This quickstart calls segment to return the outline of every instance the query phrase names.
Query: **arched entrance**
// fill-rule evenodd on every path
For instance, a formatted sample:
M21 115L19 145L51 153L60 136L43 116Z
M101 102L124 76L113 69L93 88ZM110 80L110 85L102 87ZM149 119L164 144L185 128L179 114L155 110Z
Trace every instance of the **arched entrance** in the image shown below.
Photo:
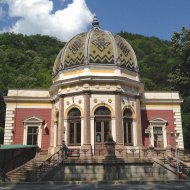
M124 110L123 115L123 127L124 141L124 145L127 146L133 146L133 121L132 114L131 110L127 108L127 109Z
M73 146L80 146L81 144L81 113L79 109L77 108L72 108L68 113L68 145Z
M96 109L94 114L95 116L94 124L95 128L95 155L104 155L105 151L105 142L107 142L109 137L109 135L111 132L111 111L107 108L103 106L101 106Z

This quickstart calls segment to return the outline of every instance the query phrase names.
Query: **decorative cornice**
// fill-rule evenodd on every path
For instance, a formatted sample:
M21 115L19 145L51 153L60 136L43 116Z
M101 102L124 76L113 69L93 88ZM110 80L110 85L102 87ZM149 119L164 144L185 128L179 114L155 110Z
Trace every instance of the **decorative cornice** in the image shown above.
M52 99L50 98L35 97L22 97L18 96L20 97L12 96L4 96L4 99L5 103L8 102L42 102L40 103L44 102L42 103L46 102L51 103Z

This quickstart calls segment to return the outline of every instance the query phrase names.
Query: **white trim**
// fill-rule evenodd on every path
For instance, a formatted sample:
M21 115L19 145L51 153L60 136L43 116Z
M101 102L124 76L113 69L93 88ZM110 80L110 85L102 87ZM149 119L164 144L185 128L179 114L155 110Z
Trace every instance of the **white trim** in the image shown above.
M154 127L161 127L162 129L163 146L163 148L166 148L168 144L167 140L167 136L166 127L167 121L161 118L155 118L149 121L150 123L150 127L149 125L150 131L150 135L151 133L150 140L151 145L148 145L154 147L154 135L153 131Z
M33 124L35 123L31 124L33 123L27 123L29 124L25 123L24 126L24 131L23 144L26 145L27 145L27 138L28 128L31 127L38 127L38 132L37 143L38 147L42 148L41 147L42 133L42 124Z
M133 120L132 124L133 130L133 146L137 146L137 128L136 121Z
M84 137L84 120L85 119L81 118L81 145L80 145L81 147L84 143L84 138L88 138L86 137ZM87 127L89 127L88 125Z
M92 117L90 118L90 122L91 130L90 128L91 134L91 142L93 153L94 156L95 142L95 136L94 138L95 134L95 129L94 122L95 124L94 119L94 117Z
M31 127L38 127L37 145L41 148L42 134L42 124L43 120L42 119L35 116L32 116L25 118L24 122L23 120L24 125L23 140L23 144L26 145L27 145L27 138L28 128Z
M57 145L57 125L55 123L53 128L54 132L54 147L58 146Z

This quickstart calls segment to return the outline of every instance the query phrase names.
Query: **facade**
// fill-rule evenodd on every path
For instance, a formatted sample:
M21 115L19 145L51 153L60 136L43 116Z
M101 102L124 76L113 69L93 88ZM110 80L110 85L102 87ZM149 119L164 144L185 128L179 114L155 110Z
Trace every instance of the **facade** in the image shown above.
M61 146L63 139L69 148L80 150L81 155L95 155L99 152L105 149L105 143L111 139L115 141L115 148L119 150L125 150L131 147L147 147L151 146L159 148L177 147L184 149L181 116L180 105L182 101L179 96L178 92L145 92L144 86L140 81L136 56L130 44L124 39L117 35L113 35L109 32L101 29L95 16L92 29L88 32L79 34L72 38L59 53L54 64L52 78L52 85L49 90L29 90L25 89L21 90L9 90L7 96L4 97L6 104L6 116L4 144L35 144L44 150L48 150L52 153Z

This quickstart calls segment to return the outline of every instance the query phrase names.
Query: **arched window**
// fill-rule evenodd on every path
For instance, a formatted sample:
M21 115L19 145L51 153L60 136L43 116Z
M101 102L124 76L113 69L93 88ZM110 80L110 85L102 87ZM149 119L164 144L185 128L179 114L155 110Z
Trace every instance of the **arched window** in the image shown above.
M109 109L103 106L100 107L99 107L95 110L95 114L93 115L98 116L111 116L111 113Z
M133 121L132 114L131 110L127 108L127 109L124 110L123 115L123 123L124 139L124 144L130 146L134 145L133 144L133 127L132 125Z
M81 114L81 113L79 109L75 108L74 108L70 110L68 114L68 144L71 145L81 145L81 116L80 118Z
M97 144L101 144L103 145L106 141L110 140L107 138L109 138L111 131L111 113L109 109L103 106L99 107L95 110L95 141L96 146Z

